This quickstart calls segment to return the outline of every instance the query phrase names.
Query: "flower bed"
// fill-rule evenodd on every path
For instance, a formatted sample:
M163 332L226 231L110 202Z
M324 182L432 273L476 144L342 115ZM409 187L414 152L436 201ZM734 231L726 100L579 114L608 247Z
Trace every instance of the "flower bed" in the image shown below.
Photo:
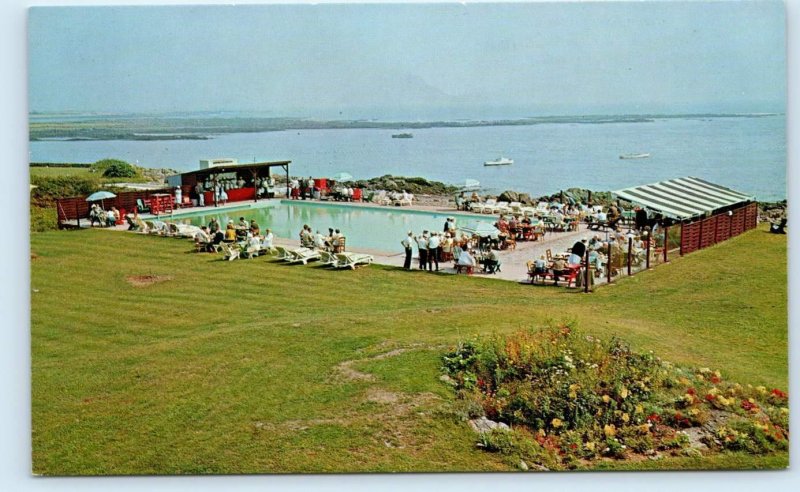
M454 350L443 357L443 368L469 417L481 417L508 424L512 429L480 433L478 445L487 450L505 453L513 463L533 463L553 470L586 466L599 459L657 459L665 455L699 455L729 450L759 454L788 449L788 396L780 390L733 383L724 380L721 373L707 368L692 370L675 366L649 353L635 353L620 339L605 341L577 332L568 325L535 331L521 331L505 337L496 336L463 342Z

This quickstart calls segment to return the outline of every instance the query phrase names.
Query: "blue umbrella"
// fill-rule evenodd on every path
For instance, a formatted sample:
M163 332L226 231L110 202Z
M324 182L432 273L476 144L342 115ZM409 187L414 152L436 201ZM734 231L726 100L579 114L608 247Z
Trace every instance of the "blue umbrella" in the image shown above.
M106 191L99 191L92 194L86 198L87 203L88 202L102 200L116 197L116 195L110 192Z
M101 208L105 209L103 200L106 199L114 198L117 196L111 192L105 191L99 191L92 194L86 198L86 202L101 201Z

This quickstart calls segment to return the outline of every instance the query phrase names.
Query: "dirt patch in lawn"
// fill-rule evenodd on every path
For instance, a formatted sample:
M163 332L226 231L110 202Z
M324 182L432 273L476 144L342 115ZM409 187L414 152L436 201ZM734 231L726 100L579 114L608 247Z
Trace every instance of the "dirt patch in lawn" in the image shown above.
M135 287L144 287L158 283L171 280L174 278L172 276L162 275L140 275L138 276L129 276L125 278L129 283Z

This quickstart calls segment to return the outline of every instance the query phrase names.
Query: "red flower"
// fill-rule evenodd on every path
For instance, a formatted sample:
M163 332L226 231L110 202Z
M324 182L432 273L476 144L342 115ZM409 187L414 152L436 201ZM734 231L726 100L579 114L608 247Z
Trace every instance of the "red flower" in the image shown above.
M753 403L747 400L742 400L741 405L742 408L747 411L751 411L757 408L757 406Z
M718 384L721 382L721 378L715 375L711 377L711 382L714 384Z
M715 399L715 395L711 394L707 394L705 397L706 400L709 401L709 402L714 400Z
M652 423L656 423L661 422L661 420L660 416L654 413L649 416L648 416L646 420Z
M771 394L777 398L782 399L787 399L788 395L784 392L778 389L773 389L771 393Z
M686 393L694 396L696 393L696 392L695 388L691 387L687 390L687 392Z

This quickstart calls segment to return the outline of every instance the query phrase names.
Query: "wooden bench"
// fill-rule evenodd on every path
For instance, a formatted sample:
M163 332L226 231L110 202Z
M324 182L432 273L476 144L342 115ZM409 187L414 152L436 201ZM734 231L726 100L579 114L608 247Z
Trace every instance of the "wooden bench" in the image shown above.
M456 274L464 273L468 275L472 275L474 271L474 266L472 265L460 265L456 263L455 262L454 267L456 271Z
M569 287L572 283L577 288L577 279L581 269L579 265L574 267L568 267L568 273L559 275L559 279L566 281L566 286ZM541 278L543 283L547 279L552 279L555 286L555 276L551 270L543 273L537 273L529 269L528 274L531 284L535 283L536 278Z

